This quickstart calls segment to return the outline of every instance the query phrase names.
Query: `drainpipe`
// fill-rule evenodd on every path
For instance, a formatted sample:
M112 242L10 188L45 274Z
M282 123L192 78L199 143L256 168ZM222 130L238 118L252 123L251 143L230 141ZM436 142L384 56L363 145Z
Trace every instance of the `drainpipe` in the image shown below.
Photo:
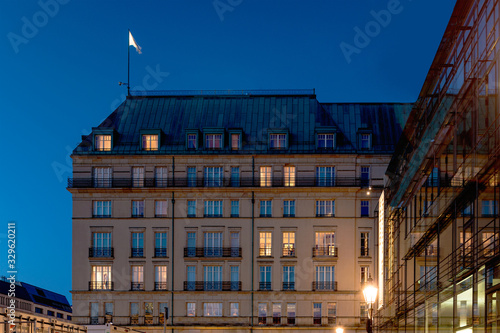
M175 223L174 225L175 213L175 203L174 192L172 192L172 200L171 198L172 206L172 216L171 223L172 227L171 234L172 235L171 239L172 249L171 253L172 259L171 258L172 266L171 291L171 307L170 305L171 311L171 320L172 332L174 331L173 327L174 323L174 278L175 275L174 270L174 248L175 250L174 241L175 238L174 233L174 229ZM163 319L166 320L166 318Z

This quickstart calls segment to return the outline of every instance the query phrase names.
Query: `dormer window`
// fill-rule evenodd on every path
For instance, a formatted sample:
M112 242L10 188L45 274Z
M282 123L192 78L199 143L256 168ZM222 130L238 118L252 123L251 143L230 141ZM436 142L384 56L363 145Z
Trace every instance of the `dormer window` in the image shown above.
M222 134L206 134L205 137L205 148L210 149L222 149Z
M199 131L196 129L189 129L187 130L186 131L186 148L189 150L194 150L198 149L199 137Z
M111 144L112 136L110 135L95 135L94 140L95 146L95 150L100 151L111 151Z
M272 149L287 149L288 147L288 130L284 129L278 129L276 130L270 130L269 137L269 148Z
M317 147L320 149L333 149L335 145L335 134L333 133L320 133L322 134L317 134Z
M234 134L231 134L231 149L233 150L237 150L241 149L241 143L240 145L241 139L241 135L236 133L232 133Z
M150 151L154 151L158 150L158 145L159 147L158 141L159 143L158 136L159 135L153 134L146 134L142 135L142 149L145 150Z
M364 150L368 150L371 149L371 134L369 133L361 133L360 136L360 148Z

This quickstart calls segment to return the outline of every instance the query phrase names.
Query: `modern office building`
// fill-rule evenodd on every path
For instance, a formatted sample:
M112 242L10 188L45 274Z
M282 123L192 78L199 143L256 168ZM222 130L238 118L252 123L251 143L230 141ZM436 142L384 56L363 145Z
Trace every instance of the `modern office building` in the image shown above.
M36 332L43 333L87 333L85 326L76 324L71 322L72 309L65 296L53 292L46 289L22 282L11 282L4 277L0 278L0 333L13 333L11 332L26 333Z
M314 90L291 91L257 91L157 92L130 96L73 150L73 177L69 179L68 188L73 197L73 284L74 322L87 325L101 325L107 322L147 332L163 332L164 309L168 307L168 328L176 331L221 329L230 331L274 328L330 332L339 324L349 332L364 331L365 307L360 290L370 274L375 271L375 211L384 182L384 175L412 104L338 104L318 102Z
M380 259L384 269L379 271L378 281L381 288L376 326L379 332L500 332L500 255L499 233L500 223L498 211L500 172L500 115L498 95L499 66L500 4L495 0L458 0L418 99L414 105L388 169L389 184L380 203L387 208L379 215L381 232Z

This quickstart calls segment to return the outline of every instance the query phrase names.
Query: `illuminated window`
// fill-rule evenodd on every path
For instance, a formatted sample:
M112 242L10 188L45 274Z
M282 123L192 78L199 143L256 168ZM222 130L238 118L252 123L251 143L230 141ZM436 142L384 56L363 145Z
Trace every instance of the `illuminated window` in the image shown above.
M321 317L322 313L321 308L322 304L320 303L313 303L313 324L316 325L321 325Z
M334 240L334 232L315 232L315 243L314 256L335 256L336 254Z
M335 216L335 201L333 200L317 200L316 203L316 216L319 217L331 217Z
M222 303L204 303L204 316L222 316Z
M367 316L367 306L365 302L361 302L360 305L360 321L361 323L365 323Z
M167 290L167 266L163 265L159 265L161 266L155 266L155 290Z
M92 266L91 286L90 290L112 290L111 266L103 266L99 265L97 266Z
M230 303L230 316L234 317L238 317L239 315L239 303Z
M369 256L369 233L367 232L361 232L360 236L360 240L361 244L360 247L360 255L363 256Z
M241 149L241 134L233 134L235 133L231 134L231 149L233 150L237 150ZM237 304L236 302L235 304Z
M139 218L145 217L144 216L144 201L142 200L137 200L139 201L134 200L133 202L132 200L132 217Z
M272 168L269 166L262 166L264 167L260 167L260 186L263 187L267 187L272 186L272 182L271 184L272 178Z
M317 134L317 147L321 149L321 148L325 149L326 148L334 148L335 144L334 137L335 139L335 135L332 133L326 134Z
M285 166L284 169L284 186L291 187L295 186L295 166Z
M287 324L290 325L295 325L296 311L296 303L287 303Z
M187 315L188 317L192 317L196 316L196 303L192 302L190 302L186 304L187 310Z
M283 215L285 217L295 217L295 200L284 200Z
M369 274L369 266L361 266L360 269L360 280L362 284L368 282Z
M205 137L205 148L210 149L221 149L222 147L222 134L206 134Z
M111 135L95 135L95 150L100 151L111 151Z
M146 134L144 135L142 135L142 149L145 150L150 151L154 151L158 150L158 135Z
M272 233L270 232L259 232L259 255L262 256L271 256L272 254Z
M272 201L270 200L261 200L260 203L260 217L271 217L272 215Z
M111 201L94 201L93 213L93 217L98 218L107 218L111 217L112 211Z
M272 304L273 314L273 324L276 325L280 325L281 323L281 303L274 303Z
M335 302L328 302L327 305L328 324L331 325L336 325L337 323L336 319L337 317L337 303Z
M294 257L295 255L295 232L283 232L283 254L281 254L285 257Z
M271 149L282 149L287 148L286 145L287 134L270 134L269 143Z
M155 201L155 217L166 217L167 215L167 200L159 200Z
M144 267L141 265L135 265L131 267L132 269L131 290L144 290Z
M204 217L222 217L223 213L223 201L221 200L206 200L204 203Z

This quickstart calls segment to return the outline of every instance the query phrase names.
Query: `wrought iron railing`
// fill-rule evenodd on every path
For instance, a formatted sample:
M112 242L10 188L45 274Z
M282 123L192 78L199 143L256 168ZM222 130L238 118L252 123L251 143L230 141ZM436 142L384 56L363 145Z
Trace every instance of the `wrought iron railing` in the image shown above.
M144 249L142 248L132 248L131 255L133 257L144 257Z
M313 250L313 257L318 257L322 256L331 257L338 257L338 249L336 246L330 245L332 246L319 246L313 247L312 252Z
M222 177L215 179L207 179L203 177L169 177L168 180L162 179L159 183L158 179L152 178L144 178L139 180L131 178L109 178L104 181L93 177L81 178L68 178L67 188L140 188L144 187L149 188L166 188L165 183L170 187L268 187L289 187L284 176L275 176L270 179L262 179L257 175L254 177L239 177L239 182L235 182L231 177ZM383 188L383 179L374 179L368 180L357 177L338 177L325 179L321 177L301 176L297 175L294 182L296 187L366 187Z
M159 258L160 257L167 257L167 249L165 248L155 248L155 257Z
M140 282L131 282L131 291L143 291L144 289L144 283Z
M242 251L241 247L185 247L184 250L184 257L242 257Z
M294 257L296 256L295 251L295 247L290 245L287 245L282 248L282 256L285 257Z
M184 281L184 290L187 291L241 291L241 281Z
M325 282L319 281L313 281L312 284L312 290L314 291L327 290L332 291L336 291L337 289L337 281L329 281Z
M259 256L264 257L268 257L272 256L272 248L268 247L264 247L266 248L259 248Z
M283 282L282 285L282 290L288 291L293 290L295 290L295 282Z
M114 248L110 247L90 247L89 250L89 257L92 258L113 258L114 256Z
M271 282L259 282L259 290L263 291L267 291L271 290Z
M155 282L155 291L166 290L167 290L167 282Z
M111 281L89 281L89 291L93 291L100 290L106 291L114 290L114 283Z

